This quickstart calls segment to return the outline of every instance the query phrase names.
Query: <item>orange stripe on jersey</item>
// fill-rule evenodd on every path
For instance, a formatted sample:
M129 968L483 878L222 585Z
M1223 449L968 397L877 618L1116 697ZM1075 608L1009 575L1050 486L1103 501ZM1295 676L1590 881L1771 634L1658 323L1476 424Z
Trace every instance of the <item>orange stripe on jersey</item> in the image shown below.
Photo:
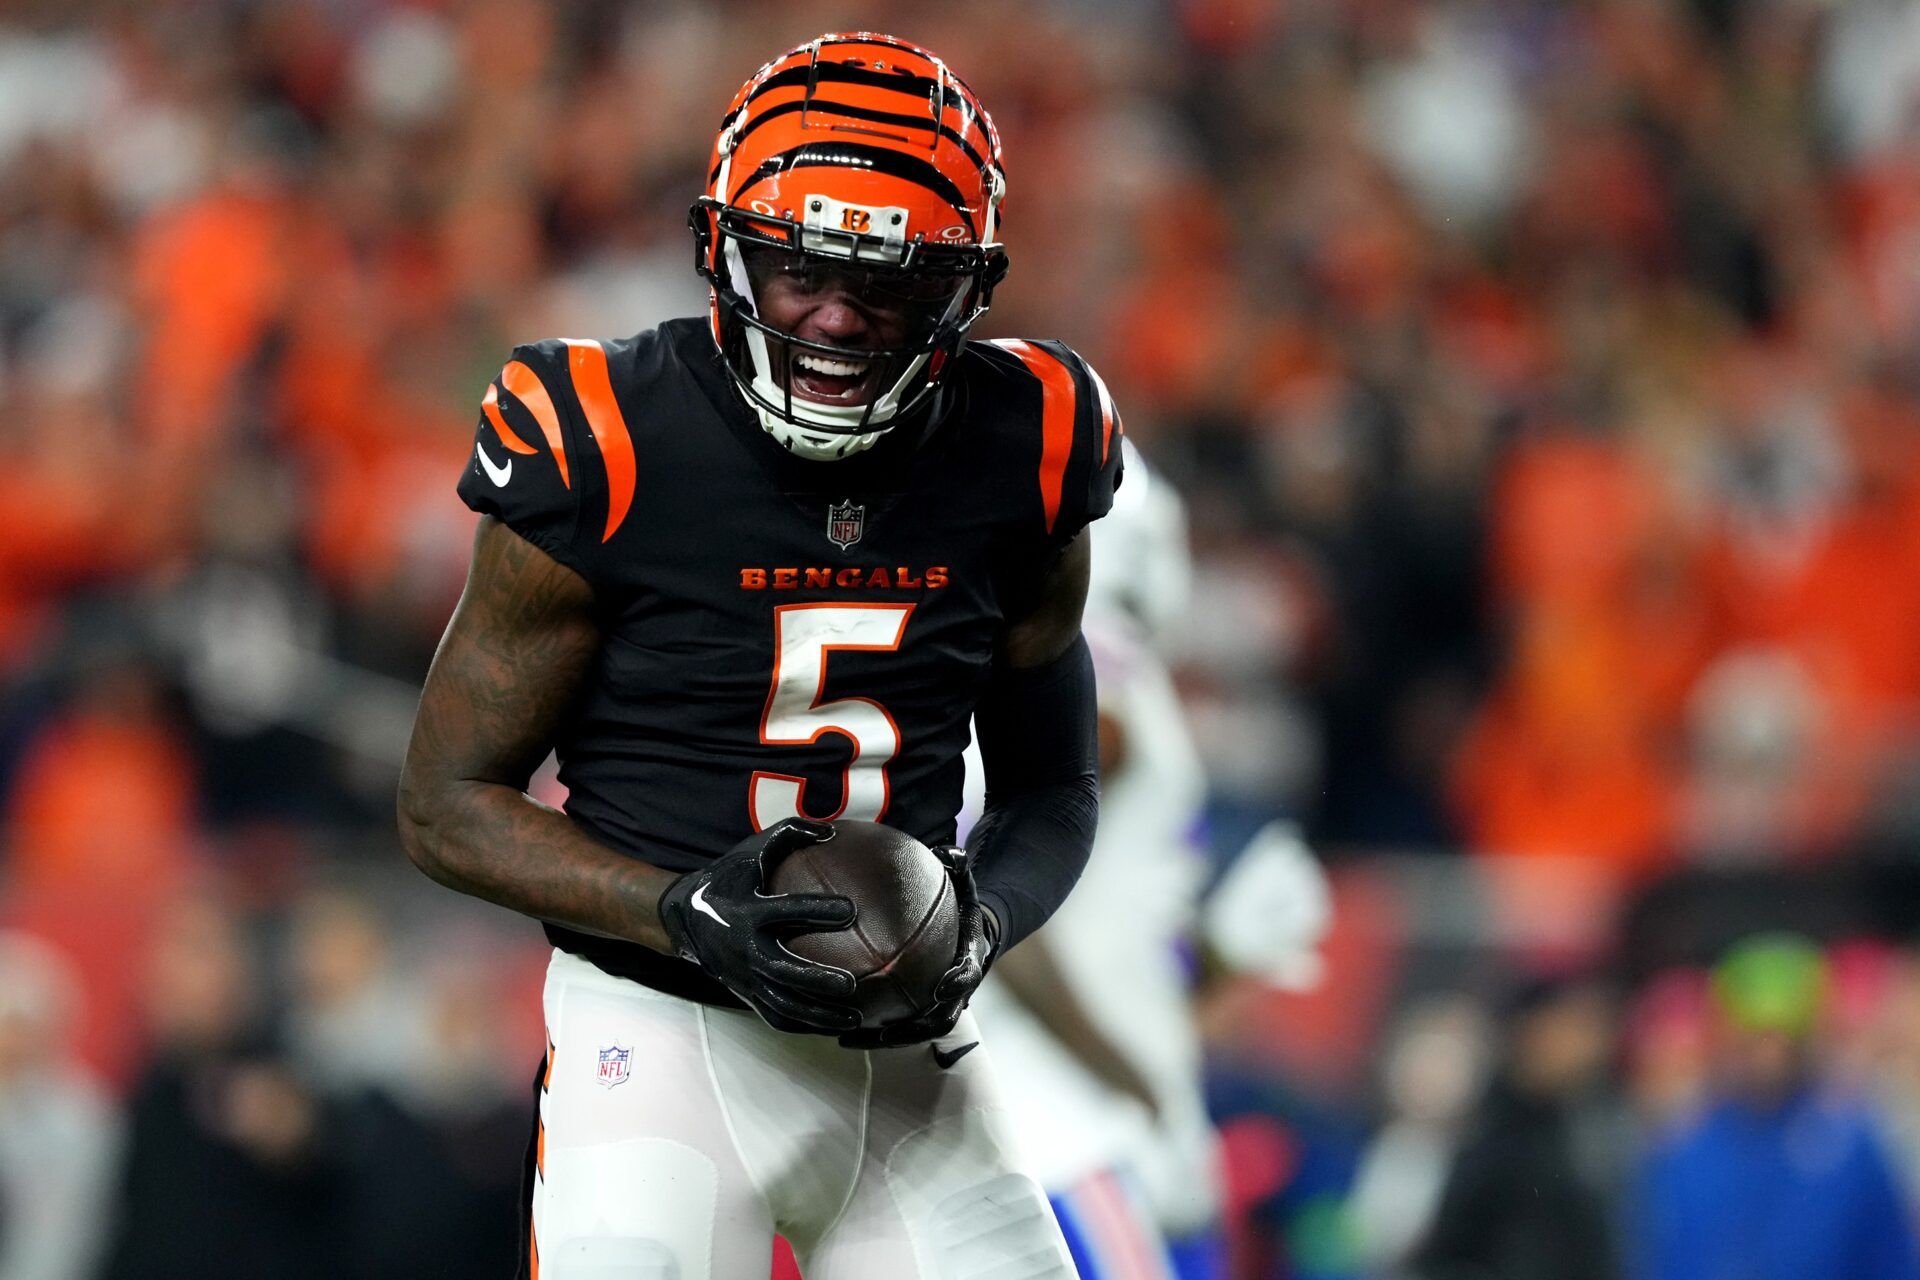
M498 388L490 383L482 403L483 412L506 448L513 452L523 454L534 454L538 449L528 444L509 428L499 410L497 401Z
M629 512L636 485L636 462L632 438L613 392L606 353L597 341L567 339L570 372L589 427L598 445L607 472L609 504L603 542L609 540Z
M1060 507L1067 463L1072 450L1075 407L1075 394L1072 373L1058 358L1024 341L1009 339L995 342L1018 357L1042 383L1042 450L1038 476L1047 529L1051 533Z
M538 424L556 460L563 485L570 488L569 470L558 416L551 398L537 374L522 362L514 361L505 365L499 380L502 387L522 402Z
M1111 456L1111 441L1119 421L1110 393L1097 371L1088 364L1087 371L1095 387L1102 414L1102 441L1101 466L1105 465ZM1120 428L1123 435L1124 429Z
M540 1259L537 1238L537 1228L530 1212L528 1233L529 1237L529 1255L530 1280L539 1280L540 1272Z

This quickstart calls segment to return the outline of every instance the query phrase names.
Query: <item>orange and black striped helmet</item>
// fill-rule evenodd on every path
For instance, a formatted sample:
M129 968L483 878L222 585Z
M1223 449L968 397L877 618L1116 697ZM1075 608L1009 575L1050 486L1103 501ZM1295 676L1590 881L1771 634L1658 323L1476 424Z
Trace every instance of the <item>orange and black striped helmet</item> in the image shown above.
M872 445L884 431L929 406L946 370L1007 269L997 234L1005 183L998 133L976 95L934 53L896 37L864 32L821 36L765 64L734 95L713 148L707 190L691 210L699 270L710 286L712 331L743 393L769 432L796 454L837 459ZM873 328L876 345L842 345L789 332L762 312L773 281L781 288L830 292L847 305L888 318Z

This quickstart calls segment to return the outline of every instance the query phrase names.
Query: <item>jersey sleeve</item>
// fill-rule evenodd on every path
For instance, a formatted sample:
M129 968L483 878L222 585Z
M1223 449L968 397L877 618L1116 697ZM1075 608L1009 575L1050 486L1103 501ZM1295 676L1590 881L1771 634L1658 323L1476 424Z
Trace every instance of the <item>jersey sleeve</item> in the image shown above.
M518 346L482 398L473 447L456 491L470 509L496 518L561 563L592 580L592 545L582 537L585 493L591 482L578 445L578 409L569 374L566 347L557 341Z
M1000 344L1019 358L1041 385L1041 423L1038 471L1040 510L1047 538L1058 546L1071 541L1086 525L1110 512L1123 472L1122 421L1103 379L1082 356L1058 341L1011 341Z

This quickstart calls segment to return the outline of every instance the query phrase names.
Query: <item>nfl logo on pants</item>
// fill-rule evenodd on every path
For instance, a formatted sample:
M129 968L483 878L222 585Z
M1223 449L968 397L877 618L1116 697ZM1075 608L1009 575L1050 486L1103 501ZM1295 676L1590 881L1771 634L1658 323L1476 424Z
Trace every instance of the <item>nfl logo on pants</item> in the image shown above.
M611 1088L626 1081L630 1077L632 1048L613 1045L601 1049L599 1053L597 1081L603 1088Z

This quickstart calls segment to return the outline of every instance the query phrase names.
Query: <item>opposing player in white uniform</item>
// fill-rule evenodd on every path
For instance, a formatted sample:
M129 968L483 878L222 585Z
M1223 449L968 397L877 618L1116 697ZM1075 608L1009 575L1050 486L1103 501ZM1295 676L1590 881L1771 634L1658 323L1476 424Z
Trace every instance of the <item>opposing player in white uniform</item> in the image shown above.
M1084 626L1098 671L1102 745L1102 819L1091 859L1074 894L1036 938L991 976L973 1004L1010 1095L1014 1127L1052 1201L1084 1277L1117 1280L1177 1275L1183 1280L1224 1277L1215 1133L1205 1111L1189 958L1199 946L1236 968L1296 970L1326 926L1326 891L1311 856L1280 827L1262 833L1202 908L1207 869L1197 841L1206 780L1160 648L1185 621L1190 573L1184 507L1173 488L1147 469L1129 443L1127 484L1109 517L1094 529L1095 565Z

